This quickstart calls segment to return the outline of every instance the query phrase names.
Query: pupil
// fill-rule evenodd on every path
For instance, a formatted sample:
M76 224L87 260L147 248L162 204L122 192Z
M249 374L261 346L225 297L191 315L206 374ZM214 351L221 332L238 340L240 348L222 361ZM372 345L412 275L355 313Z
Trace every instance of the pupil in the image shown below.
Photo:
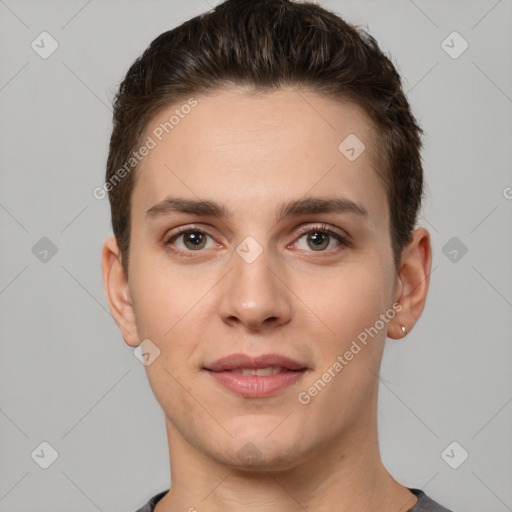
M329 236L325 233L319 232L315 232L311 235L310 240L312 241L314 245L312 248L315 250L321 249L325 248L328 244L325 243L328 237Z
M189 232L187 236L185 238L185 243L186 245L190 244L193 248L201 247L199 246L204 245L204 242L202 233L194 232Z

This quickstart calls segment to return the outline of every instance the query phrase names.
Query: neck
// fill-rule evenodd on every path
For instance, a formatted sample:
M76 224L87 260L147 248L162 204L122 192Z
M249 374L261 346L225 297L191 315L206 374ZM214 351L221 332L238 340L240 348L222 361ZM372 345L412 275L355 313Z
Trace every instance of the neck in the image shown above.
M349 432L343 432L343 439L331 440L321 447L316 446L308 453L303 453L299 461L292 466L279 470L261 465L255 469L241 469L221 463L190 444L167 418L166 420L170 452L172 483L170 491L156 506L155 512L201 511L216 512L246 511L263 512L295 512L299 510L314 510L320 512L367 512L374 509L383 512L407 512L418 500L410 491L395 481L382 464L379 451L375 419L361 417L362 421Z

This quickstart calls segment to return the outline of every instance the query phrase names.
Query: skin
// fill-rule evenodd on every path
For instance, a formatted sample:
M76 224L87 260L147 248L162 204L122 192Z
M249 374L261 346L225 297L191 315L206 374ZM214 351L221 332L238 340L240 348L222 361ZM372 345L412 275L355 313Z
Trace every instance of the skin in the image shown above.
M379 368L386 337L403 338L402 325L410 332L425 307L431 264L430 238L426 229L416 228L411 243L403 250L398 273L393 262L389 229L389 208L374 149L372 124L361 108L312 93L286 89L255 96L242 89L223 89L207 96L197 96L198 106L152 149L140 166L132 198L129 279L123 274L120 253L114 237L104 242L103 273L110 310L130 348L149 338L160 349L160 356L145 368L154 393L165 413L172 474L171 491L156 505L156 512L195 510L212 512L233 510L294 512L298 510L403 512L415 505L416 497L392 478L381 462L378 445L376 412ZM244 398L220 386L203 367L214 360L237 351L252 355L279 353L303 362L309 369L298 383L268 398ZM332 380L304 406L297 400L298 393L307 390L351 345L356 336L374 323L395 304L402 308ZM283 203L311 197L348 199L364 208L366 216L352 212L308 213L276 220L276 213ZM226 218L173 211L153 216L145 212L168 197L216 201L230 213ZM367 148L355 161L349 161L337 148L350 133L356 134ZM179 225L207 231L204 247L197 250L183 235L166 244ZM251 263L247 263L235 250L250 235L264 251ZM327 235L320 249L312 242L322 223L348 239L346 245ZM147 134L171 115L177 106L171 105L148 125ZM250 462L239 452L248 442L256 447L258 456Z

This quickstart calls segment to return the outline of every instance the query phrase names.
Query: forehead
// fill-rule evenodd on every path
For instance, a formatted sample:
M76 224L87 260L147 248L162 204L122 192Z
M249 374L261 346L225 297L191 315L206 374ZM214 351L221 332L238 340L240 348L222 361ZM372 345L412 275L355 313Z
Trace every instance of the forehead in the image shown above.
M309 194L317 196L338 194L364 204L371 217L381 221L387 219L387 204L384 187L380 178L373 126L365 112L354 103L335 100L314 93L287 89L255 94L236 90L217 90L211 95L194 97L195 107L185 107L187 100L173 105L160 112L147 126L145 137L151 137L155 145L140 164L133 199L133 207L148 208L168 195L211 199L230 204L241 211L251 205L269 205L273 201L293 200Z

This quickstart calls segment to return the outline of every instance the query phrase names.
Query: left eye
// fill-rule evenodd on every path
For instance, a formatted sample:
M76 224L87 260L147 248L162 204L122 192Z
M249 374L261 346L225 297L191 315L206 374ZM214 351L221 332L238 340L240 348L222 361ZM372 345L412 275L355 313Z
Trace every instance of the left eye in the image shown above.
M327 229L315 229L305 232L298 240L297 245L299 245L300 241L305 238L306 240L307 247L299 247L299 249L306 250L312 250L318 252L324 251L327 249L332 249L331 244L334 240L337 246L346 244L345 243L344 239L336 233Z

